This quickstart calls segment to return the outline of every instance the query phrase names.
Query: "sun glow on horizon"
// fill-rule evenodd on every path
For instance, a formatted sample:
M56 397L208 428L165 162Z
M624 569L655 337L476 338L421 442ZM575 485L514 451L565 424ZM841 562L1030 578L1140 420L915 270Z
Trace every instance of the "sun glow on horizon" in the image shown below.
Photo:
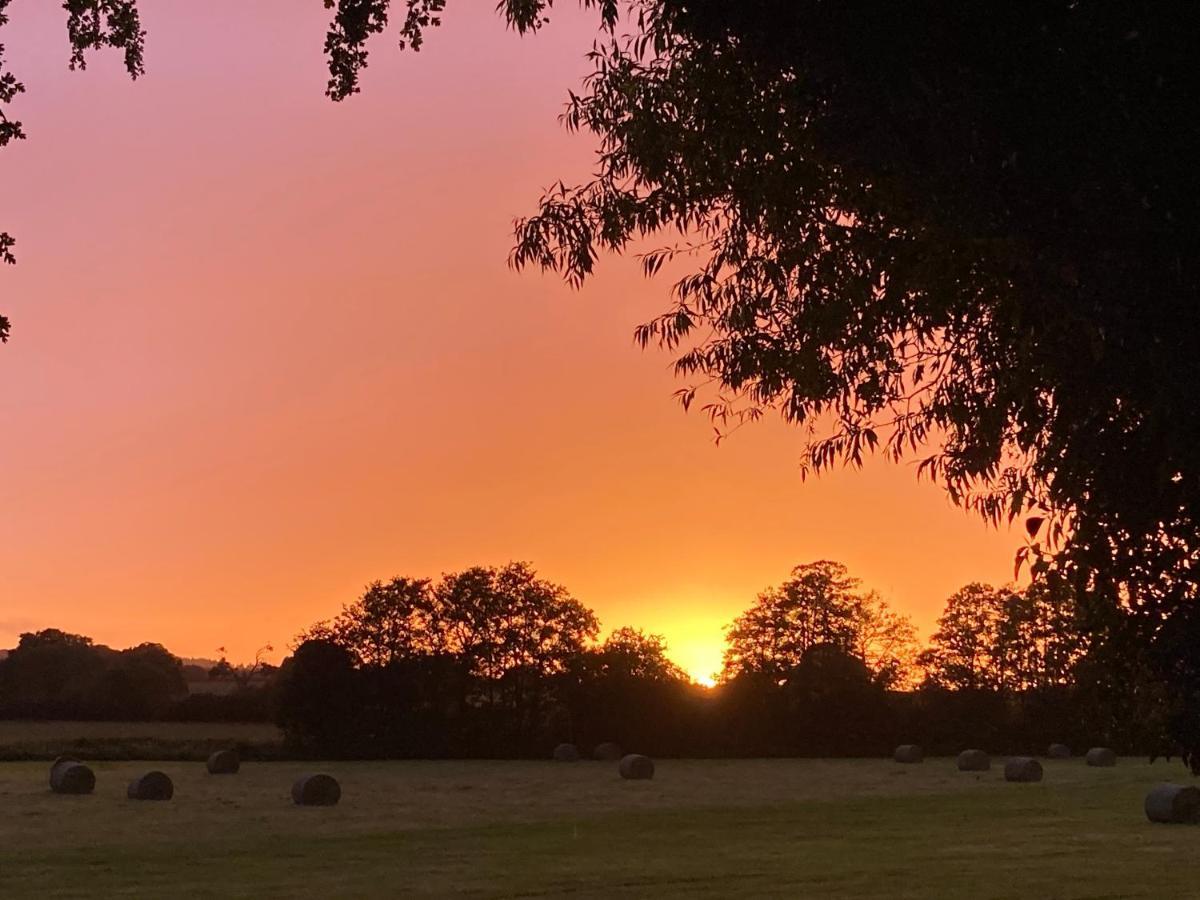
M715 686L722 664L724 648L724 622L715 622L707 619L672 624L662 630L667 644L667 656L697 683L708 688Z

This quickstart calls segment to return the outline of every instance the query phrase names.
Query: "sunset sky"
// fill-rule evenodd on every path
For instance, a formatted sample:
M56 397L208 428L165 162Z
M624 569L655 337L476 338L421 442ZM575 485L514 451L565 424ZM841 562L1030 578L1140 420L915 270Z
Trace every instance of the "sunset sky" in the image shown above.
M567 135L556 121L568 91L584 73L595 19L566 4L543 34L522 39L506 31L491 2L455 4L420 54L396 52L392 36L376 43L361 95L339 105L323 97L326 12L318 0L207 0L203 4L144 0L148 75L131 84L111 53L72 74L60 4L15 0L4 36L10 63L29 91L14 106L30 137L0 153L0 228L16 234L19 266L0 271L0 309L13 320L12 343L0 349L0 647L30 629L57 626L117 646L157 640L181 655L250 657L267 642L283 653L299 629L334 613L370 580L525 559L597 611L606 629L629 624L666 634L674 658L699 678L719 668L723 625L797 563L835 558L928 631L947 595L969 580L1009 580L1017 537L970 518L907 467L879 463L801 483L799 433L776 421L743 430L717 448L704 416L678 409L668 355L634 348L632 328L666 306L669 280L643 280L636 259L607 258L587 288L575 293L550 276L506 269L513 217L531 211L543 185L587 176L592 149L588 136Z

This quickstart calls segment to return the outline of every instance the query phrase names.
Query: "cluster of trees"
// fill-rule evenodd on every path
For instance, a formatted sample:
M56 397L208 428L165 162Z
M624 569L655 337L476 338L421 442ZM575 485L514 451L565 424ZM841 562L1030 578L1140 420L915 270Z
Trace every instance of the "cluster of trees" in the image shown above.
M375 583L331 621L320 623L301 635L295 654L282 665L277 686L278 721L295 745L320 754L427 756L460 755L487 756L542 755L555 734L585 742L619 738L634 743L646 742L704 693L668 658L662 639L622 627L597 644L599 625L596 615L562 587L541 578L524 562L500 567L473 567L437 580L401 578Z
M710 691L699 686L670 661L663 638L620 627L598 644L596 616L561 587L545 582L526 564L465 570L437 581L403 578L371 585L357 602L301 635L295 654L280 667L275 696L278 721L296 748L320 755L443 756L542 756L555 741L572 740L585 745L611 740L663 755L853 755L882 753L908 735L947 753L970 743L1002 751L1034 748L1053 741L1109 742L1131 751L1155 752L1166 746L1170 712L1166 694L1144 660L1109 658L1106 643L1089 640L1075 596L1060 584L1038 582L1024 590L970 584L952 596L926 648L920 648L911 622L861 586L839 563L822 561L796 567L784 583L765 591L729 626L721 681Z
M53 629L20 635L19 643L0 663L0 714L10 718L83 718L140 720L161 718L188 693L180 660L158 644L149 643L119 651L93 643L90 638Z
M256 662L255 666L233 666L224 658L212 667L189 666L158 643L146 643L120 651L94 642L91 638L52 628L20 635L18 645L0 659L0 718L63 719L139 721L148 720L248 721L268 718L268 698L274 668ZM215 690L191 690L198 683Z
M1079 629L1079 615L1070 593L1053 593L1045 583L1037 583L1022 592L973 582L950 596L928 648L917 657L927 684L956 690L996 692L1002 694L1043 690L1071 684L1075 679L1080 662L1087 656L1088 642Z
M600 641L597 616L563 587L541 578L527 563L465 569L435 580L400 577L369 585L357 600L298 636L294 652L277 670L258 657L252 665L188 665L155 643L118 651L55 629L26 634L0 664L0 716L45 718L243 720L275 718L294 753L352 757L542 756L552 744L568 739L586 746L610 740L661 755L860 755L881 753L909 737L933 750L954 751L967 744L1015 752L1057 741L1110 743L1128 751L1162 752L1179 708L1146 658L1111 653L1111 643L1090 637L1082 604L1062 582L1038 581L1023 590L970 583L950 597L927 646L920 647L912 623L833 561L798 565L783 583L763 591L727 628L723 667L715 688L703 688L671 661L663 638L622 626Z

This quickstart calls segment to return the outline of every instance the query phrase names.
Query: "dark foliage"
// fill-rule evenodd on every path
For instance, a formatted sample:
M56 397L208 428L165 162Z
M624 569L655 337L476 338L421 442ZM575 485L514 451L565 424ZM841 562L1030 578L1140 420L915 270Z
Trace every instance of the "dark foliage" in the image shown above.
M600 644L587 644L595 616L523 565L516 580L497 576L505 570L470 569L437 582L403 578L371 585L333 621L315 626L280 672L277 714L293 752L333 756L546 758L554 746L568 741L590 756L592 748L609 741L657 756L886 755L895 744L914 734L931 753L956 753L966 744L999 753L1026 752L1062 740L1082 746L1099 741L1147 754L1167 745L1168 707L1144 660L1126 660L1119 670L1107 665L1108 643L1087 640L1073 595L1040 583L1022 591L971 584L951 597L934 640L920 658L927 668L920 690L895 690L918 682L908 651L899 672L866 650L871 636L899 628L895 621L881 631L878 602L856 592L856 582L835 562L798 566L783 587L765 592L729 631L730 659L722 683L710 691L695 684L669 660L663 639L631 628L617 628ZM485 630L460 627L485 609L494 617L511 602L513 585L537 586L514 613ZM511 648L571 648L541 658ZM573 610L570 616L543 614L561 608ZM903 623L904 642L911 643L911 626Z
M281 667L276 699L277 709L276 720L294 744L306 751L323 756L353 756L362 754L365 743L365 735L363 710L365 698L364 686L354 666L354 659L346 649L329 641L306 640Z
M789 579L779 586L762 592L752 607L738 617L727 630L723 677L730 678L750 671L779 679L799 667L809 651L819 646L833 647L861 662L873 680L883 687L905 686L916 652L915 630L909 618L896 614L876 594L859 591L859 583L839 562L819 561L795 567Z
M223 695L189 695L181 661L158 644L144 644L121 651L94 644L90 638L53 629L21 634L18 645L0 663L0 718L117 720L134 721L158 720L259 721L267 719L266 687L262 687Z
M64 0L63 7L68 14L67 27L70 51L69 64L72 69L85 69L88 51L109 47L123 51L125 68L134 79L144 72L143 50L145 34L141 27L136 0ZM0 42L0 150L12 141L26 138L21 123L8 117L4 107L26 88L5 66L4 45ZM16 238L0 230L0 262L14 264L16 260L13 250ZM11 323L0 314L0 343L7 342ZM8 22L7 10L12 0L0 0L0 29Z
M929 753L952 754L973 745L997 754L1026 753L1060 741L1079 747L1101 744L1154 756L1177 755L1169 730L1176 708L1145 658L1111 656L1112 644L1085 637L1073 598L1038 584L1022 592L971 584L951 597L931 645L922 655L926 681L915 691L894 688L919 681L908 669L897 680L874 666L837 612L857 609L845 569L828 562L798 567L791 583L840 588L792 592L786 615L758 617L753 632L763 647L790 648L786 654L768 653L769 665L730 666L715 689L701 688L671 662L662 637L622 627L594 643L595 616L563 589L538 578L528 566L468 570L432 581L405 579L371 586L333 621L313 627L279 670L227 692L183 695L182 664L156 644L118 652L56 629L28 634L0 665L0 716L242 721L263 719L269 710L284 732L285 746L238 746L244 759L278 755L342 758L548 757L553 746L569 741L588 759L605 742L654 756L886 756L895 745L917 737ZM73 750L89 758L204 758L220 744L131 740L120 744L83 741ZM513 614L482 629L464 627L479 611L506 608ZM44 756L54 748L21 747L13 751L18 758ZM729 639L745 643L751 632L744 627Z

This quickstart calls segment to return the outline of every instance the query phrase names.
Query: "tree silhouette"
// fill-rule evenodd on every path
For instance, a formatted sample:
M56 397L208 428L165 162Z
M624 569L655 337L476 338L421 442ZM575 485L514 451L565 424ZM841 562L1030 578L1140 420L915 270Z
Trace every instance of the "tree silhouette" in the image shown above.
M618 678L665 682L686 682L690 680L685 672L668 658L666 641L661 634L646 634L643 630L625 626L614 629L600 646L590 651L588 655L593 666L603 675Z
M951 595L938 622L938 628L931 637L930 646L917 657L931 683L957 690L997 689L999 680L994 660L1004 596L1004 592L983 583L971 583Z
M280 668L276 702L276 720L291 741L308 751L330 756L349 756L362 749L364 725L362 710L365 693L354 667L354 657L348 650L327 640L311 639L302 642Z
M123 50L125 69L134 79L144 72L143 54L145 33L142 29L135 0L65 0L63 6L68 14L67 27L70 49L69 64L72 69L85 69L87 51L109 47ZM20 122L7 116L5 106L26 88L5 66L4 45L0 42L0 150L13 141L26 138ZM0 231L0 262L13 264L17 261L13 251L16 239L7 232ZM0 313L0 343L7 342L11 322ZM0 0L0 29L8 23L7 11L11 0Z
M188 694L181 661L159 644L147 643L121 651L93 643L91 638L54 629L22 634L17 647L4 659L0 672L0 704L9 715L39 717L56 716L139 720L160 718Z
M871 674L876 684L885 689L912 688L916 683L916 659L919 647L915 627L909 617L894 610L874 591L859 597L854 613L855 621L854 637L848 655L860 661Z
M434 589L448 650L462 657L474 673L485 679L496 679L509 672L525 671L546 675L562 672L569 659L578 653L598 634L599 626L594 613L570 595L566 588L539 578L528 563L512 563L500 568L476 567L444 576Z
M386 583L376 581L368 586L359 600L348 606L331 622L320 623L300 636L299 640L324 639L336 643L352 652L360 664L381 665L445 650L445 639L437 604L429 580L398 577Z
M832 644L817 644L807 650L795 668L788 672L782 688L782 698L792 746L802 748L809 755L826 756L855 755L883 752L881 729L887 722L887 700L884 688L877 676L858 656Z
M92 712L117 720L136 721L157 719L189 693L183 676L182 661L159 644L147 643L119 652L89 688L88 706Z
M20 713L36 713L42 715L72 715L85 707L87 695L115 653L110 648L95 646L90 638L54 629L46 629L41 631L21 634L17 647L10 652L4 662L3 692L8 703Z
M344 648L359 665L380 666L426 656L450 655L459 659L474 676L493 682L510 672L531 671L541 675L556 674L598 634L598 623L593 612L571 596L565 588L538 577L529 564L517 562L501 567L476 567L444 575L435 585L427 579L397 577L387 583L372 582L357 601L345 607L333 621L319 623L301 634L297 640L326 642Z
M1088 649L1073 596L1058 582L1036 582L1022 592L978 583L967 584L948 599L928 648L917 657L931 684L957 690L982 690L1011 693L1065 686L1075 682L1076 668Z
M640 748L650 753L695 753L699 688L668 656L664 637L628 627L615 628L601 645L588 648L569 663L567 670L557 681L567 720L557 723L566 735L587 744L614 741L627 748Z
M239 691L246 691L256 679L266 679L277 669L264 659L265 654L275 651L269 643L257 649L253 662L249 664L237 665L230 663L226 656L226 650L223 646L216 649L221 656L208 673L208 679L218 681L225 680L232 681Z
M507 746L512 753L529 745L542 727L553 700L556 676L564 675L596 637L599 628L595 614L562 587L539 577L530 565L518 562L499 567L475 567L444 575L438 582L402 577L369 585L359 599L346 607L332 621L319 623L297 637L301 645L334 646L345 652L365 675L360 681L378 713L373 728L381 746L404 747L404 754L420 752L403 733L403 727L414 723L429 733L440 712L472 706L482 710L476 718L489 717L479 728L489 730L494 753ZM418 745L428 750L435 740Z
M816 646L829 646L858 659L885 687L903 679L915 653L915 633L910 621L892 611L877 595L859 593L859 584L839 562L821 561L795 567L785 583L762 592L750 608L736 618L728 629L722 678L729 680L747 672L761 674L778 681L800 665L806 653Z

